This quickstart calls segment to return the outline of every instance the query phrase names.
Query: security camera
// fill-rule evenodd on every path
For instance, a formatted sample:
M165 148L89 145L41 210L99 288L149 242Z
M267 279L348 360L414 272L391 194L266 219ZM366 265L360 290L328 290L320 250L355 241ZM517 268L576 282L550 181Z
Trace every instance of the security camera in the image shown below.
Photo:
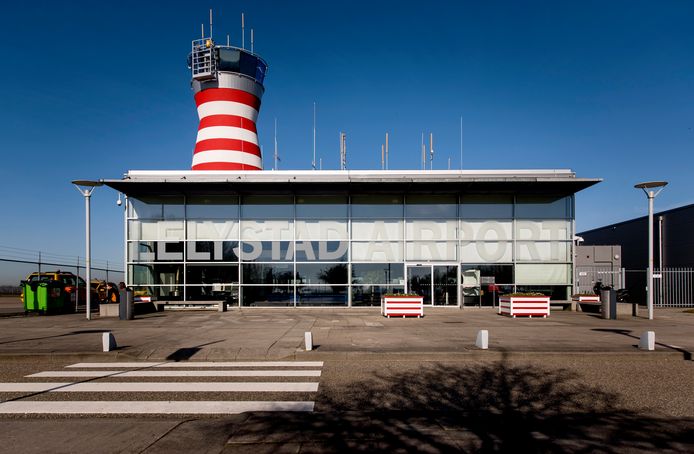
M117 203L118 206L121 206L122 204L122 200L119 198L116 203Z

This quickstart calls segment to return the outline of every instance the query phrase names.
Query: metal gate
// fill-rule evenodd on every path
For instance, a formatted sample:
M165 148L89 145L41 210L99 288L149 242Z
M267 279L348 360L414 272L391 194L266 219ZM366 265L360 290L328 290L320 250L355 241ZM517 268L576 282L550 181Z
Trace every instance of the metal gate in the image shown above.
M654 306L659 307L694 307L694 268L665 268L664 270L654 270Z

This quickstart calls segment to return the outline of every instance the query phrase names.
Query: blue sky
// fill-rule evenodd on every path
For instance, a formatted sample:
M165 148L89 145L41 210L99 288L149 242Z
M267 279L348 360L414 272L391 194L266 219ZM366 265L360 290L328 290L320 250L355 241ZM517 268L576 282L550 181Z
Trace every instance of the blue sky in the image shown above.
M1 24L0 123L4 163L0 168L3 216L0 245L83 255L83 200L69 182L73 179L117 178L129 169L189 169L198 124L185 61L192 39L197 38L211 6L215 14L215 39L240 44L240 12L245 12L248 44L251 26L255 31L255 49L270 65L258 126L266 168L272 168L273 122L277 117L282 169L309 169L312 156L312 105L317 102L318 150L325 170L339 167L339 131L346 131L349 169L380 168L380 145L390 132L390 169L419 169L421 132L435 133L435 168L459 167L460 116L464 131L464 167L468 169L526 168L571 168L581 177L600 177L606 181L577 195L577 226L580 231L646 214L646 197L632 186L639 181L665 179L671 183L656 200L656 211L694 203L694 180L691 176L694 141L694 3L682 1L480 2L361 2L212 1L208 2L68 2L34 1L4 5ZM93 196L93 257L122 261L122 211L116 205L116 192L100 187Z

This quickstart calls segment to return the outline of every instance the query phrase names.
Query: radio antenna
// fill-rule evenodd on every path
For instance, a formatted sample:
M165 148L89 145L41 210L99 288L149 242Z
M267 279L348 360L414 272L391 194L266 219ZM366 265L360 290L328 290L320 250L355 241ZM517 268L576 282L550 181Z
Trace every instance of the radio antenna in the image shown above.
M388 166L389 160L388 161L389 156L388 135L388 132L386 132L385 139L385 167L387 171L389 166L389 164Z
M205 40L204 39L205 37L204 34L204 24L201 24L201 39Z
M424 134L422 131L421 136L421 166L422 170L426 170L426 147L424 141Z
M227 47L230 47L230 37L228 33L227 36Z
M382 143L381 148L381 170L385 170L385 165L384 150L384 146Z
M211 8L209 11L209 20L210 28L209 26L210 34L210 39L214 38L213 37L213 13Z
M242 37L242 49L245 49L245 26L244 13L242 13L241 16Z
M433 170L434 150L433 147L433 133L430 133L430 170Z
M461 115L460 120L460 170L463 170L463 119Z
M274 170L278 170L278 165L279 157L278 152L277 131L277 120L275 117L274 126Z
M250 31L251 47L251 53L254 53L254 30L252 27Z
M313 107L313 150L312 169L316 171L316 103L314 100Z

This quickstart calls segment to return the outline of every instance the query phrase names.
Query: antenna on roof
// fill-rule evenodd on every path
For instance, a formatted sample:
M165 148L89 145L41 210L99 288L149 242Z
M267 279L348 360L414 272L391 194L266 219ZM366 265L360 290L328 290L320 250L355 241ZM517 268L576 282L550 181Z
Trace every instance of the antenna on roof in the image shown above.
M460 170L464 169L463 168L463 119L461 115L460 120Z
M205 35L204 37L204 24L201 24L201 39L204 39Z
M213 36L213 16L212 9L210 9L209 12L209 19L210 29L209 27L210 35L211 40Z
M274 170L278 170L278 162L280 161L278 152L277 131L277 120L275 117L274 124Z
M433 150L433 133L430 133L430 170L433 170L434 148Z
M250 36L251 40L251 53L254 53L254 30L255 29L251 28L251 32Z
M388 138L388 134L386 131L385 142L385 164L386 170L388 169L389 165L389 153Z
M314 100L313 107L313 150L312 169L316 171L316 103Z
M384 146L382 143L381 148L381 170L385 170L385 165L384 150Z
M346 133L342 132L340 132L340 170L346 170L347 165L346 150Z
M245 28L244 13L242 13L241 16L242 37L242 48L245 49Z
M230 37L228 33L227 35L227 47L231 46L230 45Z
M426 169L426 147L424 141L424 134L422 131L421 136L421 169L424 170Z

